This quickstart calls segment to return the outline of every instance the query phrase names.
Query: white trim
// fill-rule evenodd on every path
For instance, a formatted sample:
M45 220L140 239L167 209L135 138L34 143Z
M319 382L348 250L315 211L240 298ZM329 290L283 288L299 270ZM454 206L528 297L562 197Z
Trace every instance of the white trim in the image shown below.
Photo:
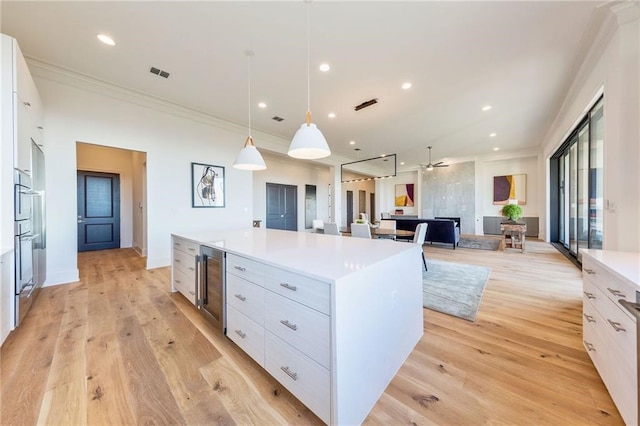
M60 271L53 273L47 270L47 277L43 287L47 287L56 285L63 284L71 283L80 281L79 278L79 271L77 268L64 271Z

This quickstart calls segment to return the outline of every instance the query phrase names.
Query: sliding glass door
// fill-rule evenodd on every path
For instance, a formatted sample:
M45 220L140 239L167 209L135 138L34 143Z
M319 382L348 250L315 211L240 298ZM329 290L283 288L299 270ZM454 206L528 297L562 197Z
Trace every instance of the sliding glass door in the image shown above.
M602 249L603 228L602 224L603 200L603 103L601 99L584 118L551 159L551 168L557 175L557 188L551 188L552 198L551 235L556 237L556 242L560 244L573 256L581 260L580 250L588 248Z

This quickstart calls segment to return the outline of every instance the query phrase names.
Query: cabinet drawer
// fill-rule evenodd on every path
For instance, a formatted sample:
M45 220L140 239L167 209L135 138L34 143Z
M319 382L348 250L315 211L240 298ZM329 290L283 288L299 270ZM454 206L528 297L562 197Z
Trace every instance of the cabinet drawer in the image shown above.
M227 305L227 336L233 341L245 352L259 364L264 367L264 355L265 351L264 344L264 328L231 306Z
M193 256L197 255L199 252L199 246L197 243L181 238L177 237L173 237L173 248Z
M606 361L605 357L606 349L606 341L604 337L604 320L597 312L593 305L586 301L583 303L583 343L586 350L596 368L602 377L602 371L606 366Z
M626 362L629 365L636 365L637 343L637 336L636 323L628 317L622 307L616 302L609 302L604 307L599 305L598 310L603 320L603 328L609 339L610 351L618 351L620 355L617 360L610 360L614 363Z
M330 372L312 360L268 331L265 331L265 369L312 411L326 423L330 422Z
M265 307L264 288L231 274L227 276L227 303L235 308L240 312L246 315L262 326L264 323L264 311Z
M174 268L176 268L185 274L185 275L192 276L195 281L196 269L195 256L191 255L179 250L175 249L173 251L173 262Z
M234 275L249 281L262 287L265 279L268 274L274 272L268 270L267 265L242 257L228 253L226 259L226 266L227 274Z
M329 284L283 270L275 270L279 272L270 273L265 279L264 284L266 288L287 298L312 308L318 311L328 315L330 314L330 304L331 290Z
M330 317L305 306L299 304L269 291L265 291L265 328L305 354L326 368L330 369Z
M593 285L597 287L611 300L617 303L617 300L624 299L631 302L635 302L635 289L632 283L630 283L618 277L604 267L600 264L592 261L587 255L583 259L583 281L590 281Z
M195 280L189 277L181 271L174 268L173 273L173 284L174 288L185 296L192 304L196 305L196 289Z

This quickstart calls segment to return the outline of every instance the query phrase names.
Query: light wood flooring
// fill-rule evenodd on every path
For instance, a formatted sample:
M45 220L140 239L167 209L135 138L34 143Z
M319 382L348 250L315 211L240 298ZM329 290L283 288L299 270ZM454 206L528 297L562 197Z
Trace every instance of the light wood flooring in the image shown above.
M22 325L11 334L1 349L1 425L97 425L160 424L224 425L322 424L315 416L223 335L218 334L182 296L170 293L170 268L144 270L144 261L130 248L79 254L81 282L44 288ZM442 260L490 266L492 271L475 323L424 309L424 337L374 407L364 424L374 425L619 425L623 422L581 343L581 272L547 243L528 240L526 253L425 246L426 256Z

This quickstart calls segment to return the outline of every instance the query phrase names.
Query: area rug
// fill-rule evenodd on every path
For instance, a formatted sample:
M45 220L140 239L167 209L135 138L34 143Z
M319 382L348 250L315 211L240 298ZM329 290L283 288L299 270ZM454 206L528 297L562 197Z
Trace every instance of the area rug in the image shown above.
M475 249L490 250L497 251L500 245L501 239L502 238L498 237L493 238L481 237L465 236L461 236L457 247Z
M427 259L428 272L423 270L423 307L471 321L475 321L476 316L482 296L492 268L465 264L454 263L431 259Z

